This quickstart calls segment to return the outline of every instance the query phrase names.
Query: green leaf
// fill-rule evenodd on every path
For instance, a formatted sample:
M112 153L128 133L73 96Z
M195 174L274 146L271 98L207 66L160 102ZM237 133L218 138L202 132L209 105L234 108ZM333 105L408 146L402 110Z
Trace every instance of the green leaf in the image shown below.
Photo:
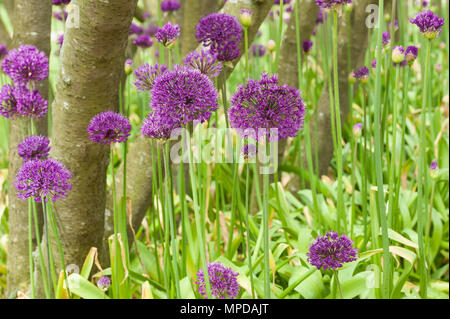
M109 299L109 297L101 290L93 284L83 277L78 274L74 273L68 276L68 280L70 291L75 294L85 299Z

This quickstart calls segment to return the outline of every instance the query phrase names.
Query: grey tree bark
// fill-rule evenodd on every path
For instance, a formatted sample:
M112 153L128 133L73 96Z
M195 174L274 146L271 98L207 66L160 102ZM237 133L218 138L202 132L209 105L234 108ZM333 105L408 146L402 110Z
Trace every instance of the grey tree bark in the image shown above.
M140 176L136 179L128 178L127 189L127 196L130 197L132 204L133 228L137 230L145 216L146 211L150 207L152 195L151 178L152 174L151 159L152 154L151 141L146 138L138 137L137 142L130 146L128 157L133 161L128 164L127 171L128 176ZM241 9L250 9L253 13L253 19L252 26L248 29L249 44L253 41L260 26L263 22L273 4L273 0L258 0L254 1L244 2L240 1L236 3L229 1L224 5L220 11L234 16L239 19ZM227 67L223 69L220 77L221 81L226 80L233 70L239 61L239 57ZM118 190L122 189L122 165L117 172L119 172L116 179ZM105 240L112 232L112 218L107 218L108 224L104 228L110 232L105 232ZM112 196L109 195L107 207L111 207ZM241 52L244 50L244 39L240 42ZM109 216L110 210L105 212ZM130 227L127 232L131 234ZM201 47L197 45L197 50ZM146 162L146 166L141 164ZM120 196L120 190L118 195Z
M89 139L86 129L91 118L100 112L117 109L120 78L123 70L125 53L130 25L136 8L137 0L94 1L88 0L73 0L71 4L79 9L71 12L79 12L79 25L66 30L64 43L61 52L61 66L56 86L57 89L53 106L53 145L51 156L64 163L73 175L71 180L72 188L67 197L54 203L55 213L64 251L66 264L73 264L81 266L91 247L97 247L101 255L104 224L106 193L106 172L109 161L109 147L96 144Z
M7 296L14 297L17 291L25 288L29 283L28 240L28 207L27 202L17 198L14 183L17 170L21 167L22 161L17 152L17 146L23 139L20 123L20 119L10 120L9 151L8 184L9 188L8 194L9 200L9 225L10 231L8 245L8 258L7 265L8 269L7 284ZM44 51L48 57L50 53L51 7L51 1L33 0L16 0L14 9L13 22L14 34L12 44L14 48L24 44L36 46L39 50ZM48 79L37 83L37 87L42 97L48 100ZM47 135L47 117L37 120L37 133L43 135ZM27 132L27 121L24 121L25 132Z

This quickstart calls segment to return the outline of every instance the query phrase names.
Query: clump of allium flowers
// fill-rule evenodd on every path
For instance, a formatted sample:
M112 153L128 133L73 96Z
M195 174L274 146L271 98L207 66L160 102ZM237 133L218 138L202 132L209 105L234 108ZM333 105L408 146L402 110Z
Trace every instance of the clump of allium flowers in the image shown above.
M21 45L18 49L14 49L10 51L5 59L3 60L2 65L3 70L15 83L26 84L32 81L38 81L47 78L49 73L49 68L48 59L44 52L39 51L36 47L29 45Z
M355 72L355 78L360 80L361 83L365 84L368 82L370 71L366 66L362 67L362 68Z
M413 66L412 65L416 59L418 55L418 47L414 46L408 46L405 52L406 58L406 60L409 66Z
M126 142L129 136L130 136L131 126L128 119L121 114L111 111L107 111L98 114L91 119L90 123L87 128L87 131L91 140L99 144L109 144L117 142Z
M242 29L238 21L233 16L223 13L212 13L201 19L197 25L196 30L196 37L199 42L210 49L211 53L216 54L219 61L231 61L239 57L240 53L239 44L241 40Z
M53 201L64 197L71 188L69 181L72 175L66 168L64 165L53 159L48 159L44 160L36 160L26 161L17 173L16 177L15 186L17 190L17 197L24 200L32 196L36 202L41 202L41 198L45 198L45 202L49 199Z
M427 10L422 12L418 14L414 18L410 20L411 23L417 25L425 38L429 39L433 39L437 37L440 33L444 24L444 19L440 18L431 11Z
M141 132L143 136L149 137L153 139L162 140L166 140L170 138L173 129L180 128L175 125L167 125L163 120L159 114L153 112L148 115L141 127Z
M319 269L328 270L326 269L336 270L342 267L344 263L355 261L357 258L358 252L357 248L353 247L353 242L345 235L339 235L336 232L330 231L326 233L326 235L317 237L313 244L309 246L309 251L307 254L309 263Z
M147 62L136 69L134 73L137 79L134 84L139 91L150 91L153 85L154 79L160 74L164 73L168 69L164 64L160 65L157 64L150 66Z
M307 55L309 55L311 52L311 50L314 44L313 41L304 41L302 45L303 52Z
M231 268L226 267L220 263L208 263L207 268L211 289L211 293L213 297L221 299L232 299L236 298L238 294L240 289L237 280L238 273L233 272ZM197 274L197 280L195 283L198 285L199 293L202 294L206 299L207 297L206 287L203 270L199 270Z
M253 44L250 49L254 57L263 57L266 53L266 47L264 45L260 44Z
M159 28L155 35L155 38L166 47L170 47L173 46L177 38L179 37L180 33L180 29L178 25L179 24L172 25L170 21L161 28Z
M162 12L171 12L176 11L181 7L181 3L179 1L175 0L166 0L162 1L160 6Z
M107 276L102 276L97 282L97 286L100 290L104 291L108 290L111 284L111 279Z
M50 142L48 138L44 136L27 136L18 146L18 155L26 161L33 160L43 160L48 158L50 150L51 149L49 145Z
M218 94L212 81L205 75L194 69L183 66L176 66L173 70L164 72L155 78L151 92L152 99L151 102L151 108L161 116L163 122L169 126L178 125L185 125L189 122L196 120L203 122L208 120L213 112L217 109L217 105Z
M255 133L261 128L264 132L257 137L268 136L270 140L276 139L285 139L288 137L295 137L303 125L303 118L305 111L305 106L300 91L286 85L279 85L277 76L263 73L259 80L249 79L247 83L239 86L236 93L232 97L231 101L232 105L229 110L230 125L238 130L241 135L245 137L249 136L256 139ZM277 129L278 137L271 136L270 129Z
M222 69L222 63L219 61L217 61L217 57L215 54L211 54L208 50L203 50L203 48L200 52L194 51L190 52L183 61L185 65L198 70L203 74L207 75L211 78L217 77L220 73Z
M149 35L145 34L140 34L142 35L137 36L133 42L137 47L146 48L148 48L152 46L154 42Z
M4 58L8 53L8 50L5 44L0 44L0 60Z
M337 9L342 6L345 5L350 4L354 1L352 0L316 0L316 4L320 7L326 9Z

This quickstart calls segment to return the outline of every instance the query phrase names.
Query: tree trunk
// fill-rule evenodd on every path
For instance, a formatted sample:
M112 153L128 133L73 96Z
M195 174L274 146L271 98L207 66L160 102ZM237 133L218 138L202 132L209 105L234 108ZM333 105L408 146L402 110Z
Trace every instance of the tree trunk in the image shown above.
M61 64L53 110L54 123L52 156L66 165L73 175L71 181L72 189L65 198L54 203L57 222L63 245L66 265L75 264L80 268L91 247L97 247L101 255L104 224L106 193L106 173L109 161L109 147L94 143L89 139L86 129L92 117L101 112L118 109L118 97L120 77L123 71L125 52L131 22L135 11L137 0L94 1L90 0L73 0L71 5L78 9L71 12L79 12L79 26L66 29L65 39L61 52Z
M9 203L9 225L10 231L8 245L8 256L7 265L8 269L7 284L8 297L14 297L17 291L22 289L29 284L28 239L28 202L17 198L14 183L17 170L22 166L22 160L18 155L17 146L23 139L20 123L20 119L10 120L9 153L8 181L9 189L8 193ZM33 0L16 0L13 19L14 27L13 47L16 48L23 44L35 46L49 57L50 53L51 5L51 1ZM36 86L39 90L42 97L48 100L48 80L38 81ZM47 117L37 120L37 133L43 135L47 135ZM28 121L23 121L26 133L28 131L27 124Z

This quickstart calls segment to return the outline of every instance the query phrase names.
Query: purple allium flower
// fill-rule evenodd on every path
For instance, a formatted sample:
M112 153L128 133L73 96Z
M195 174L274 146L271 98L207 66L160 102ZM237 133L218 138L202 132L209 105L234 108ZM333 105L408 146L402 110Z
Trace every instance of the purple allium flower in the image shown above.
M0 93L0 115L1 115L6 118L13 118L17 113L17 106L16 91L17 90L21 89L16 86L11 86L10 84L6 84L1 88Z
M241 38L242 29L239 23L233 16L223 13L213 13L206 16L200 20L196 28L196 39L205 46L210 48L211 53L217 54L218 60L221 61L231 61L239 57L240 53L239 45Z
M168 68L164 65L159 65L157 63L151 67L147 62L136 69L134 73L137 79L134 84L139 91L150 91L153 85L154 80L159 74L164 73Z
M22 142L18 144L18 155L26 161L33 160L44 160L48 158L50 149L51 149L49 145L50 142L48 138L44 136L27 136Z
M310 52L314 44L313 41L304 41L302 45L303 52L307 55L308 55L312 52Z
M286 5L290 3L292 1L288 0L283 0L283 5ZM274 4L276 5L280 5L280 0L274 0Z
M316 26L320 24L323 24L324 22L324 13L322 9L323 8L320 8L315 23Z
M64 16L64 18L61 13L57 11L52 12L53 17L58 20L61 21L67 20L68 14L68 13L65 9L63 12Z
M130 75L132 72L132 70L134 63L132 59L127 59L124 64L124 68L125 74Z
M376 64L377 62L375 58L373 61L372 59L371 66L372 68L376 68Z
M406 57L406 60L409 66L411 66L414 62L416 59L418 55L418 47L414 46L408 46L405 53Z
M382 42L384 46L385 47L389 46L391 41L391 37L389 31L385 31L387 32L383 32L382 37Z
M166 12L170 12L178 10L180 8L181 4L179 1L175 0L164 0L163 2L162 0L160 7L161 7L161 11Z
M254 144L247 144L242 147L242 153L245 159L248 159L254 157L257 153L257 146Z
M72 1L70 0L52 0L52 4L55 5L66 5L70 3Z
M347 236L343 235L339 236L337 232L330 231L326 233L326 235L317 237L313 244L309 248L309 252L307 253L308 261L311 265L316 266L319 270L323 267L324 270L330 269L335 270L342 267L343 263L351 262L357 259L358 249L353 247L353 243Z
M161 116L162 122L170 126L174 126L185 125L189 122L196 120L203 122L209 119L213 111L217 109L217 104L218 94L212 81L205 75L194 69L183 66L176 66L173 70L164 72L155 78L151 92L152 99L151 104L152 109Z
M111 279L107 276L102 276L97 282L97 286L100 290L104 291L108 290L111 284Z
M110 144L116 142L126 142L129 136L130 136L131 126L128 119L121 114L111 111L107 111L98 114L91 119L90 123L87 128L87 132L89 133L89 138L94 142L101 144Z
M154 41L151 39L149 35L145 34L140 34L142 35L137 36L135 40L133 42L136 46L144 48L148 48L152 46Z
M442 27L444 24L444 19L440 18L431 11L427 10L422 12L418 14L414 18L410 20L411 23L417 25L419 28L421 33L428 39L433 39L440 34Z
M33 197L36 202L41 202L41 197L44 197L46 201L50 200L55 201L58 199L63 198L71 188L71 184L68 183L72 175L69 170L66 169L64 165L53 159L47 159L45 160L36 160L26 161L17 173L16 177L15 186L18 192L17 193L18 198L25 200L30 197Z
M370 74L370 70L365 66L355 72L355 78L358 79L364 84L368 82L369 74Z
M316 0L316 4L320 7L326 9L334 9L339 7L343 5L351 4L353 0Z
M5 44L0 44L0 60L4 58L8 53L8 50Z
M295 137L303 125L303 118L305 110L304 103L299 91L292 87L285 85L279 85L277 76L263 73L261 78L258 80L249 79L245 85L240 85L236 92L232 97L231 101L232 105L229 110L230 125L238 130L241 135L245 137L250 136L256 139L255 133L260 129L265 130L259 138L267 135L270 140L279 139L285 139L288 137ZM270 129L278 129L277 136L271 136Z
M138 35L142 34L144 31L145 30L141 27L133 23L131 23L130 30L129 29L129 34L131 35L135 34Z
M352 131L355 138L357 138L361 137L362 131L362 123L356 123L353 127Z
M158 26L156 25L151 24L147 29L145 29L144 33L150 36L150 37L154 36L157 32L158 30Z
M405 62L405 49L401 46L395 46L392 51L392 60L395 65L403 63L404 60Z
M264 45L260 44L253 44L251 47L251 51L253 56L256 57L263 57L266 53L266 47Z
M433 161L430 165L430 175L432 179L437 179L439 176L439 170L438 163L435 161Z
M20 87L15 90L17 105L17 113L21 116L25 117L34 118L34 119L39 118L43 116L47 113L48 107L48 101L42 98L38 90L35 89L31 91L28 90L24 87Z
M222 64L219 60L216 65L217 56L215 54L211 54L208 50L204 50L202 49L200 53L196 51L189 53L183 61L185 65L198 70L203 74L204 74L211 78L217 77L220 73L222 69Z
M179 24L172 25L170 21L161 28L159 28L155 35L155 38L166 47L170 47L173 45L180 34L180 29L178 25Z
M11 50L3 61L2 64L3 71L15 82L25 84L31 81L38 81L47 78L49 73L49 68L48 59L44 52L39 51L36 47L29 45L22 45L17 49Z
M211 289L211 293L213 297L223 299L234 299L238 294L240 289L237 280L238 273L234 273L232 269L226 267L220 263L208 263L207 268ZM203 270L199 270L197 274L198 279L195 284L199 285L199 293L203 295L206 299L207 297L206 287Z
M164 120L158 113L154 112L148 115L141 127L141 131L142 135L152 138L152 139L165 140L169 139L173 130L181 126L176 126L168 125L162 121Z

